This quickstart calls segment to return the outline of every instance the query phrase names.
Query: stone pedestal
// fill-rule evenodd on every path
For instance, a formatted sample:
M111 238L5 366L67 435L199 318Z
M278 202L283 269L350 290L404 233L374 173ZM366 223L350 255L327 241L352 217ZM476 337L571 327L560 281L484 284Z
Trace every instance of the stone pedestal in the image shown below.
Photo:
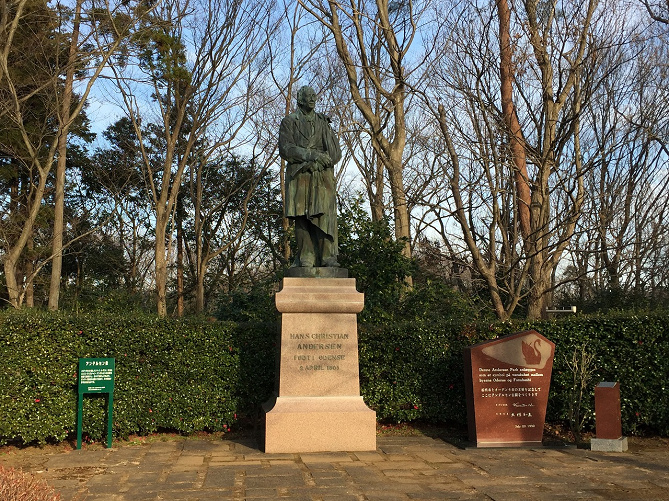
M307 278L287 277L283 279L282 289L276 296L276 305L281 315L280 354L277 397L264 404L265 426L264 448L266 453L288 453L338 451L364 451L376 449L376 414L364 404L359 388L359 376L357 330L357 314L364 307L364 296L355 289L355 279L343 278Z

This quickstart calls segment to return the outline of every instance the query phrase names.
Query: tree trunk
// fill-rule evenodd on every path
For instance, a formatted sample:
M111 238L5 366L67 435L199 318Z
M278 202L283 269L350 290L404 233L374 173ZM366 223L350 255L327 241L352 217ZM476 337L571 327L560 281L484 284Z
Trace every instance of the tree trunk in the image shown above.
M54 216L53 229L52 252L53 256L52 261L48 308L53 311L58 310L62 270L63 233L64 231L64 196L67 132L63 130L59 138L58 155L56 174L55 195Z
M4 259L4 268L6 284L10 304L15 308L19 309L21 305L20 292L20 288L16 278L17 260L9 253Z
M177 242L177 317L181 318L184 314L184 271L183 232L183 224L182 217L183 205L182 198L180 195L177 199L176 220Z
M163 317L167 316L166 294L167 277L166 241L166 234L167 218L159 208L157 211L155 249L155 274L157 301L157 313L159 317Z
M27 280L25 287L25 301L27 307L34 307L34 279L33 274L35 270L35 265L33 253L34 253L34 242L33 238L29 238L27 245L27 253L25 269Z
M538 259L537 262L531 265L530 273L533 279L532 287L529 292L528 303L527 318L531 320L546 318L546 311L548 295L545 293L550 290L551 280L551 269L546 270L541 264ZM541 269L532 269L536 266Z
M197 313L203 313L205 306L205 291L204 280L207 268L207 264L203 262L204 263L198 263L198 271L196 293L196 309Z
M370 12L365 12L366 4L350 4L350 10L346 11L344 5L334 2L328 2L327 6L314 2L322 14L319 20L330 29L333 36L337 52L346 72L349 90L353 101L369 126L372 146L387 169L394 209L395 229L396 239L405 239L402 252L404 256L411 257L410 225L409 214L403 180L403 166L402 159L406 143L406 126L405 109L406 77L403 59L410 46L412 35L405 39L408 45L402 45L395 33L395 27L388 17L388 3L377 2L375 8L370 6ZM377 54L365 44L360 35L356 42L347 37L346 30L340 23L339 14L340 10L344 13L344 17L352 21L354 28L359 35L366 29L377 29L379 38L384 55L388 57L389 65L384 70L390 70L393 83L392 89L384 88L385 81L379 77L380 69L378 62L368 64L366 61L378 61ZM375 99L370 98L370 90L372 95L384 97L384 112L380 113ZM392 127L386 127L384 114L388 110L392 110ZM375 17L374 27L365 25L365 20ZM405 281L408 285L412 285L412 277L406 277ZM356 52L356 57L352 56L351 48ZM359 59L365 62L361 66ZM408 9L412 8L409 2Z
M76 4L72 36L69 49L68 62L60 112L60 133L58 137L58 156L56 172L55 198L53 232L52 253L53 254L48 307L52 311L58 309L62 269L63 235L64 229L64 196L67 144L67 140L71 119L71 109L75 64L77 53L82 0L77 0Z
M15 244L8 249L4 257L4 265L6 285L8 290L9 302L14 308L20 308L23 302L25 291L22 284L17 281L16 274L20 257L28 242L33 236L33 231L34 225L41 207L40 203L35 202L33 203L28 203L29 209L24 225ZM48 171L39 168L39 181L35 189L33 196L35 201L42 201L46 186L46 179Z
M514 166L514 177L517 195L517 210L522 236L526 241L530 233L530 211L531 195L526 160L525 144L521 128L513 102L513 85L515 78L513 67L513 50L510 34L510 21L511 13L507 0L497 0L497 5L499 21L500 51L500 81L502 112L509 139L509 144Z
M391 190L391 194L393 201L395 229L395 236L398 241L403 240L404 244L402 252L405 257L411 258L410 225L408 208L403 183L402 166L400 161L398 166L396 161L392 164L388 169ZM412 277L407 277L410 282Z
M383 198L384 188L383 175L384 167L380 157L376 152L373 156L375 166L370 167L370 170L374 168L375 174L374 180L366 180L367 189L369 198L372 221L377 222L383 221L385 216Z

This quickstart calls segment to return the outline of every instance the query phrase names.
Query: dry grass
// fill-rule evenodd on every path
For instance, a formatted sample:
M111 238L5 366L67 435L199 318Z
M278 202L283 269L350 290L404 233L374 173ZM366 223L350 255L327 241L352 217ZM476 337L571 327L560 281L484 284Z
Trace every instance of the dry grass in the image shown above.
M33 476L11 468L8 469L0 465L0 500L5 501L58 501L62 498L56 492L43 481L35 479Z

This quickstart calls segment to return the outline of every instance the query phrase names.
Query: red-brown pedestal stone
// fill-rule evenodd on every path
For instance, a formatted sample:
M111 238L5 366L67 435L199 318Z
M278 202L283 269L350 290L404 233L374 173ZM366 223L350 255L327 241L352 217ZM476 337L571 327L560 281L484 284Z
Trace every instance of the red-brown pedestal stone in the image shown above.
M620 386L618 382L602 382L595 387L596 438L591 439L591 450L603 452L622 452L628 450L627 438L622 436L621 410L620 399Z
M343 278L307 278L285 277L282 289L276 296L277 308L281 314L280 360L277 397L264 404L265 416L264 450L269 453L290 453L336 451L371 451L376 449L376 413L366 406L360 395L356 314L364 308L364 295L355 289L355 279Z
M541 445L552 370L555 345L536 331L529 330L472 346L464 349L465 377L468 417L469 439L478 447L509 447Z
M622 435L620 392L620 387L618 382L602 382L595 387L595 403L596 425L596 437L602 439L619 439Z

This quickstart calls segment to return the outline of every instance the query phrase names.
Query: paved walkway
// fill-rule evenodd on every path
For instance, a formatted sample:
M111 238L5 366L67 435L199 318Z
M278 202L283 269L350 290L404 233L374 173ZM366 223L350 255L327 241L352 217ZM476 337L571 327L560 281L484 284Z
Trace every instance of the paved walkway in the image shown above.
M264 500L287 499L298 501L489 500L627 500L669 500L669 451L659 448L621 453L602 453L574 449L529 449L463 450L441 440L427 437L378 437L376 452L351 453L265 454L259 451L253 441L180 440L94 451L77 451L39 456L31 462L22 457L24 450L0 456L0 464L22 467L40 477L61 492L63 500L109 501L172 500Z

